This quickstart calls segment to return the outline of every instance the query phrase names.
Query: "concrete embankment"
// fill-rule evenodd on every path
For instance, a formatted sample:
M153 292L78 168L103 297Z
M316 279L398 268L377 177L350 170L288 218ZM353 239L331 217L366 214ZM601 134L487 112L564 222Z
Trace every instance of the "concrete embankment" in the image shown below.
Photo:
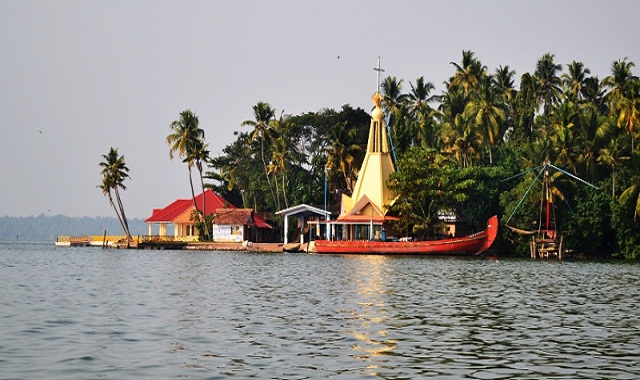
M249 244L237 243L204 242L193 242L187 244L184 249L191 250L200 250L223 251L233 251L256 252L274 253L283 252L283 243L253 243Z

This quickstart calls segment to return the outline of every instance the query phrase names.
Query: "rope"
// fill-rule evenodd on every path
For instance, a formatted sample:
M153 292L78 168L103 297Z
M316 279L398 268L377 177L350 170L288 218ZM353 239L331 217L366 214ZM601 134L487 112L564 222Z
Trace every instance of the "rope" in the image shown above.
M513 216L531 189L536 182L536 181L544 171L545 167L544 166L535 179L530 185L529 187L523 196L518 203L516 207L511 214L505 223L506 224L508 224L510 220Z

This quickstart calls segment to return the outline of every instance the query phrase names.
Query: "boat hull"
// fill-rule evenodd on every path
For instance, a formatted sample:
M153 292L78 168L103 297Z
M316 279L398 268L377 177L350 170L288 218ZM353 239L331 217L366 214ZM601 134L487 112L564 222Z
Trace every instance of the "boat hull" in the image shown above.
M469 256L478 255L489 249L497 235L498 225L497 216L494 216L487 221L487 227L484 231L463 237L430 241L410 242L357 241L341 241L317 240L314 242L315 248L312 253L325 254L379 254L390 255L394 254L401 255L436 255Z

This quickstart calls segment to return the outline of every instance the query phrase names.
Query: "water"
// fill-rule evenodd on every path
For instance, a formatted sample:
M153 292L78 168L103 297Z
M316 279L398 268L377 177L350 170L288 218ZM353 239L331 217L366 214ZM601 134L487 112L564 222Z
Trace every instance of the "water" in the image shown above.
M640 379L637 359L640 354L640 267L637 263L563 262L504 259L497 260L367 256L321 256L298 254L249 254L245 253L101 250L97 248L54 248L52 244L0 243L0 379L317 379L462 379Z

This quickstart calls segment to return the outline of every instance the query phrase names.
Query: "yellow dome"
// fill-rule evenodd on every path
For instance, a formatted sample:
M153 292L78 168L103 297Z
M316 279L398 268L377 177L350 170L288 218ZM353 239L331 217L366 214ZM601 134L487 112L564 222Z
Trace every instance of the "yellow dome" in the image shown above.
M382 120L383 118L383 112L381 108L379 107L375 107L375 108L372 112L372 118L375 120Z

